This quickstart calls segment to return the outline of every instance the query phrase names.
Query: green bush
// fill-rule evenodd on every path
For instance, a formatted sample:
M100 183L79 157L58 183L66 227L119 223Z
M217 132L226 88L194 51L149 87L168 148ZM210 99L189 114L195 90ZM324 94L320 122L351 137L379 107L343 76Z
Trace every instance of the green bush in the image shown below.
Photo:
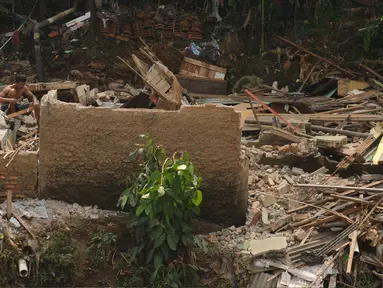
M202 193L200 189L201 179L187 153L181 153L178 158L176 153L170 158L166 158L166 151L160 146L156 145L146 136L140 136L146 142L130 154L130 160L137 160L141 163L139 173L133 178L128 179L128 188L122 192L118 205L124 209L128 203L134 213L129 226L136 231L136 245L132 250L132 258L137 259L140 264L153 264L156 272L152 275L163 274L158 272L171 261L177 258L178 254L188 243L192 243L193 238L191 228L191 222L194 216L200 213L199 207L202 201ZM152 277L152 282L157 277Z

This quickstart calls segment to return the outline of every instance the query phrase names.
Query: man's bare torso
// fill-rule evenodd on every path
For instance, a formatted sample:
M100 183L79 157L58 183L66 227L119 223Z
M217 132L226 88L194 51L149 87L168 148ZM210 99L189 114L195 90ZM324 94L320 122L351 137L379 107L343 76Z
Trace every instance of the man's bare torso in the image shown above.
M8 86L2 91L3 97L8 98L13 98L17 100L22 100L23 97L26 92L30 90L29 89L26 85L24 87L20 89L16 89L14 84Z

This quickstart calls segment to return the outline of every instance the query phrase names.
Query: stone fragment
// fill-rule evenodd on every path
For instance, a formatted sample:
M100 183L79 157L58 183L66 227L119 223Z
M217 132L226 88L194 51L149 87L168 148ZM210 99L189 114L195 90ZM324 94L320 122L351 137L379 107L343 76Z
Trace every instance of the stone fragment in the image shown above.
M254 177L253 176L249 176L248 179L248 185L252 185L254 181Z
M15 228L20 228L21 226L21 225L17 219L13 217L9 220L9 223Z
M236 246L238 248L236 249L243 250L248 250L248 249L250 246L249 242L245 242L241 243Z
M296 167L293 167L292 170L292 174L299 176L304 174L304 170L300 168Z
M257 187L262 188L264 187L265 183L262 179L257 183Z
M292 154L297 154L298 150L298 144L296 143L292 143L290 146L290 150Z
M270 145L265 145L261 147L261 149L267 152L272 152L274 149L274 147Z
M284 180L278 185L277 190L280 195L283 195L291 191L292 189L292 188L289 183L285 180Z
M264 207L262 207L262 220L263 224L269 225L268 224L270 223L268 215L268 210Z
M262 205L267 208L268 207L276 203L277 201L277 199L271 195L265 195L264 199L262 201Z
M329 148L338 149L348 143L348 139L347 136L336 136L330 135L332 136L315 136L314 139L316 140L318 147L325 148Z
M279 229L289 223L290 219L291 219L291 215L289 215L271 224L269 228L270 231L273 232L277 231Z
M285 237L271 237L266 239L260 240L252 240L249 242L249 246L250 244L249 250L253 256L265 255L271 252L280 252L284 253L286 248L287 248L287 238Z
M293 222L297 222L302 221L311 217L311 214L310 213L306 213L302 214L294 213L292 216L292 220Z
M275 184L275 183L271 177L270 175L265 175L263 178L264 182L269 184L270 186L274 186Z
M290 150L290 145L283 145L285 146L281 146L278 148L278 152L282 154L286 154L290 153L291 149Z
M259 201L257 201L252 204L252 211L254 215L250 223L250 226L256 225L261 217L262 214L261 209L261 205Z
M294 185L295 183L293 179L289 176L286 174L285 173L284 177L287 182L291 185Z
M298 240L300 243L306 236L307 232L304 230L300 228L299 228L295 230L293 235L294 237L294 239Z

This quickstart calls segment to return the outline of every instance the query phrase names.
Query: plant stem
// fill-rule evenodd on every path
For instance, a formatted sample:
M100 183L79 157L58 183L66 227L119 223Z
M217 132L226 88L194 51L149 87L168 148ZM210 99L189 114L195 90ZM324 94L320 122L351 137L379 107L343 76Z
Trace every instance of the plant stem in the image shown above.
M261 43L261 51L264 51L264 36L265 24L264 26L265 18L265 0L262 0L261 8L262 12L262 26Z

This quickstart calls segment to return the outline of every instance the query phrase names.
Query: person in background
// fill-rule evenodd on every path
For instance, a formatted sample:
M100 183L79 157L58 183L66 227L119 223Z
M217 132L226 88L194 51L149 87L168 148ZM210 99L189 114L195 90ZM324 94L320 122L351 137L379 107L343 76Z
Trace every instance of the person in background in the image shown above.
M40 109L38 100L37 99L30 90L26 84L26 80L27 80L26 76L22 75L17 75L15 83L6 87L0 93L0 98L1 110L8 114L16 112L27 108L33 106L35 110L35 117L38 123L39 121ZM25 97L28 99L29 103L25 104L22 103Z

